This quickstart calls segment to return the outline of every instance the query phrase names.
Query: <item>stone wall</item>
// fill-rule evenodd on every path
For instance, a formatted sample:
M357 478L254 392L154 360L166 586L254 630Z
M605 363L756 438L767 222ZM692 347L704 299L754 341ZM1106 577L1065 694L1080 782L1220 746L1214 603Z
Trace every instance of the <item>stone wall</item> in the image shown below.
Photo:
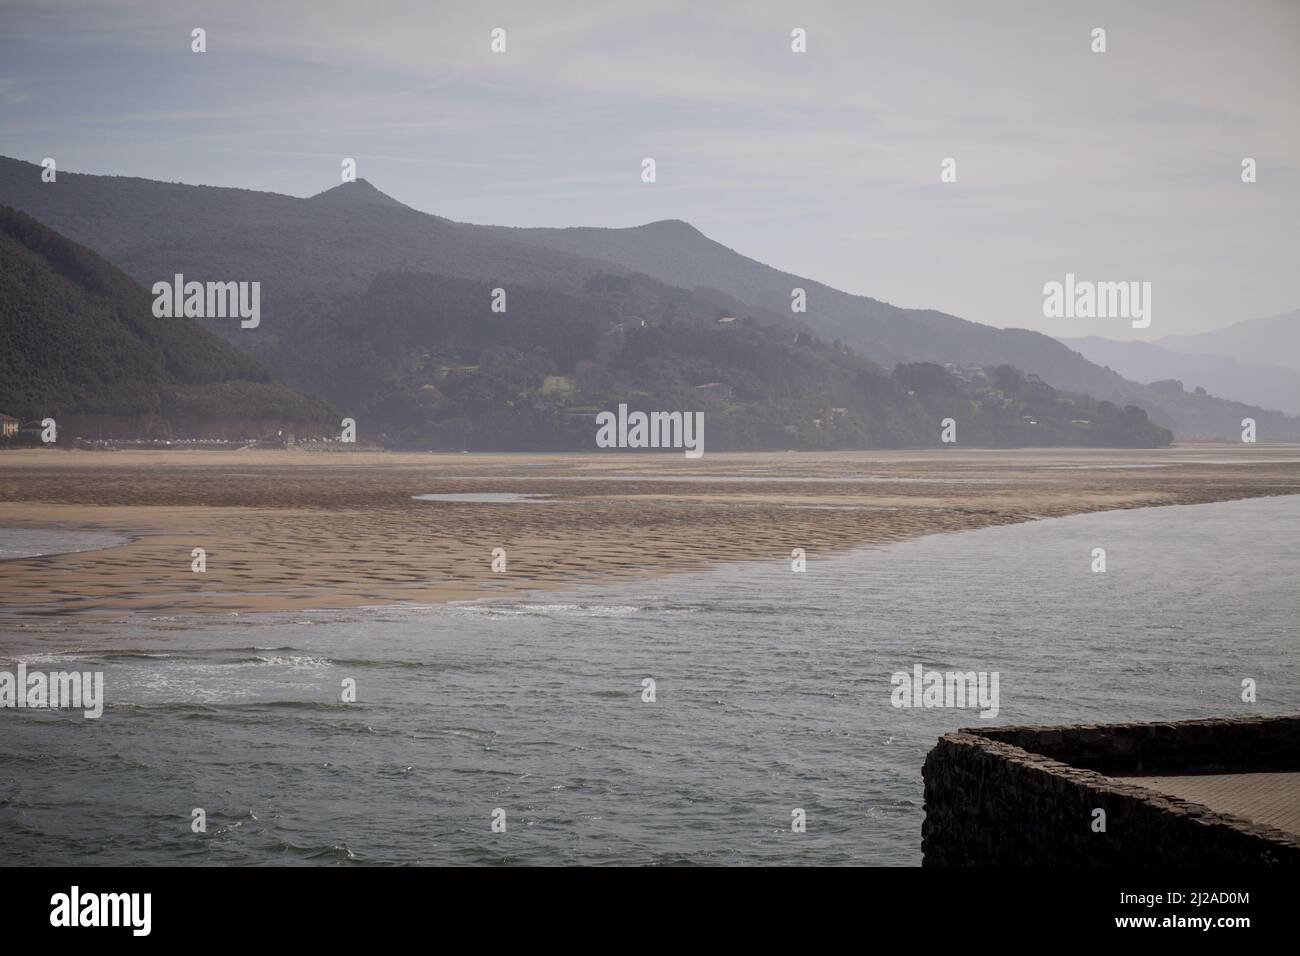
M943 736L924 762L925 804L922 843L924 865L1063 866L1127 865L1300 866L1300 838L1103 776L1099 771L1142 773L1239 770L1300 770L1300 716L1258 720L1236 719L1170 723L969 729ZM1106 832L1093 832L1094 809L1105 810Z
M1039 727L1034 726L966 729L960 731L1007 743L1075 766L1106 772L1138 774L1231 771L1300 770L1300 715L1270 718L1225 718L1175 722Z

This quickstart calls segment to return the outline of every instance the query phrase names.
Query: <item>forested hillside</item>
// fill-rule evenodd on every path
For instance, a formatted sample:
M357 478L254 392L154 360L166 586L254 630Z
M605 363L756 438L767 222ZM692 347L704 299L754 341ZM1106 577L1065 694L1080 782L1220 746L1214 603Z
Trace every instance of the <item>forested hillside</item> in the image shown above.
M237 424L321 425L334 417L328 406L277 383L263 365L188 318L154 318L150 293L114 266L20 212L0 206L0 412L24 419L53 417L62 424L91 423L110 434L199 434Z
M704 411L709 450L862 448L940 445L940 420L954 418L958 444L1003 446L1041 444L1147 447L1171 441L1168 430L1151 424L1142 410L1062 393L1009 367L950 371L936 364L904 364L890 372L843 346L792 330L720 293L689 293L638 275L600 274L589 278L578 293L511 285L503 314L490 309L494 283L418 273L380 275L365 294L299 318L268 361L286 382L324 395L357 421L362 435L401 446L482 449L593 449L596 413L625 403L634 411Z

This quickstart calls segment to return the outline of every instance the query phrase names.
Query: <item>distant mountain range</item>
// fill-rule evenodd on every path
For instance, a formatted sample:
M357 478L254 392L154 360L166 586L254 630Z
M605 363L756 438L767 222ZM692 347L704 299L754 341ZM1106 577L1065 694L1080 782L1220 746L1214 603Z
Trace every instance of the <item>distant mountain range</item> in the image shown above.
M1252 320L1230 327L1244 332L1262 329L1256 323L1266 323L1263 330L1282 334L1268 335L1265 342L1245 335L1240 339L1218 333L1164 338L1156 342L1116 341L1098 337L1066 338L1059 340L1095 363L1109 367L1129 379L1148 384L1163 380L1177 380L1189 389L1202 388L1213 395L1232 396L1244 402L1294 415L1300 414L1300 353L1286 339L1293 339L1300 328L1300 313L1293 313L1278 320ZM1225 356L1230 349L1241 354L1269 355L1270 361L1257 361ZM1197 348L1207 349L1206 355L1183 351ZM1208 354L1214 348L1220 354Z
M575 255L597 256L681 287L711 287L776 313L788 313L792 288L807 290L808 313L797 317L822 336L843 341L882 364L922 361L956 365L993 365L1005 363L1037 375L1057 388L1144 408L1154 421L1172 428L1179 437L1192 439L1223 438L1239 435L1242 416L1256 417L1263 433L1275 440L1300 440L1300 421L1290 414L1274 413L1275 404L1257 407L1232 391L1209 394L1192 389L1183 394L1165 384L1155 390L1117 368L1106 366L1051 337L1026 329L999 329L932 310L903 309L867 297L851 295L813 281L768 267L721 245L682 221L664 221L627 229L578 228L552 229L464 226Z
M179 432L189 436L252 437L283 428L314 427L337 419L328 406L277 383L263 365L187 318L155 319L151 297L139 284L93 252L61 236L24 213L0 205L0 412L22 419L55 418L61 437L168 437Z
M100 253L147 286L181 272L189 280L261 280L263 321L258 329L240 330L237 323L204 320L213 331L256 355L277 356L273 369L290 383L299 382L281 348L301 326L368 292L376 278L388 272L420 272L507 287L524 286L581 296L591 276L642 274L685 293L729 301L753 318L841 343L886 370L900 363L928 362L961 366L1013 366L1057 388L1123 406L1135 405L1184 438L1232 437L1240 432L1241 404L1209 395L1150 388L1096 363L1048 336L1027 330L998 329L937 312L903 309L771 268L714 242L683 221L664 221L627 229L521 229L463 224L410 209L363 181L338 186L309 199L241 190L59 172L57 183L41 183L40 166L0 157L0 202L10 203ZM1300 419L1254 408L1262 439L1300 440ZM807 313L793 314L789 307L793 288L807 290Z
M851 351L790 330L720 293L687 292L640 275L596 274L574 292L512 284L508 312L491 311L492 283L420 273L382 273L361 296L343 297L286 325L263 356L286 380L333 400L360 424L362 439L399 447L546 450L591 448L597 411L628 403L639 409L708 412L707 447L714 449L891 447L939 444L942 419L956 417L960 443L971 445L1069 444L1150 447L1173 438L1140 410L1063 394L1006 366L991 374L953 374L936 364L899 365L891 374ZM259 436L269 429L332 434L338 414L272 380L262 364L183 316L158 317L145 290L115 267L23 213L0 206L0 406L21 418L54 418L67 437Z
M1278 365L1300 372L1300 309L1280 315L1238 322L1226 328L1193 335L1171 336L1156 340L1156 345L1181 353L1228 357L1239 361Z
M361 425L361 438L399 447L543 450L590 448L596 412L629 402L641 409L707 410L709 449L877 447L939 444L941 419L957 416L961 443L973 445L1080 444L1150 447L1173 437L1139 410L1062 394L1005 366L990 376L952 374L938 365L899 365L891 374L852 352L787 328L718 293L687 292L640 275L594 274L575 292L512 284L508 312L491 311L492 283L420 273L382 273L361 296L341 297L286 324L263 356L286 380L333 400ZM115 267L16 209L0 208L0 407L21 418L56 418L65 437L258 436L269 429L322 434L336 432L337 412L278 383L252 358L184 316L157 317L149 293Z

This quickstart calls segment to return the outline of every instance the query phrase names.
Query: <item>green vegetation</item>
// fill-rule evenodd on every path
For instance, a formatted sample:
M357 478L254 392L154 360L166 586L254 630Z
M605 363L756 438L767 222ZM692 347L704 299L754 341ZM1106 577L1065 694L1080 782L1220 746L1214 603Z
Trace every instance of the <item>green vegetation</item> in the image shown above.
M938 445L941 418L954 417L960 445L1099 445L1149 447L1171 441L1169 430L1151 424L1142 410L1063 393L1010 367L952 371L931 363L904 364L889 372L841 345L796 332L716 292L689 292L640 276L598 274L586 279L580 293L511 284L506 314L489 309L494 283L417 273L391 273L379 276L365 294L300 317L266 361L288 383L325 396L389 443L405 447L538 450L594 448L595 414L625 402L633 410L704 411L708 449L818 449ZM735 323L719 324L718 313L738 317Z
M259 362L219 339L189 318L155 319L150 295L130 278L92 252L64 238L23 213L0 206L0 411L22 419L52 417L64 423L90 422L113 433L200 434L211 425L233 421L296 424L336 420L326 405L279 385Z

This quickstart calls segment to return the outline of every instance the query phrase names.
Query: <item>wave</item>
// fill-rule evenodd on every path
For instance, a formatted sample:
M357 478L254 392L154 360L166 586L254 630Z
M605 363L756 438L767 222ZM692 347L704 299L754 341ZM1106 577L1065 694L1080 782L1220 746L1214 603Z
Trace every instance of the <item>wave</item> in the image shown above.
M117 662L143 661L156 664L190 664L204 667L237 666L280 666L296 668L316 668L333 666L333 661L326 657L302 653L296 654L282 654L254 653L261 650L291 651L299 650L290 646L271 649L245 648L162 652L127 648L105 649L80 649L54 653L26 655L11 661L0 660L0 664L24 664L28 667L84 666L88 664L109 664Z

